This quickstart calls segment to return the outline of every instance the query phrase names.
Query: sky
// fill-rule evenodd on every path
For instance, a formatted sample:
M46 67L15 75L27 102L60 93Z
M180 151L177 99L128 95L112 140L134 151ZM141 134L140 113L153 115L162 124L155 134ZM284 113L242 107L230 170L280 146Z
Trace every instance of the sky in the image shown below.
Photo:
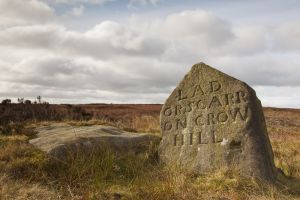
M258 96L262 102L263 106L300 108L300 1L295 0L169 0L0 0L0 100L10 98L14 101L20 97L33 100L38 96L51 103L163 103L194 63L203 62L216 68L247 83L256 90Z

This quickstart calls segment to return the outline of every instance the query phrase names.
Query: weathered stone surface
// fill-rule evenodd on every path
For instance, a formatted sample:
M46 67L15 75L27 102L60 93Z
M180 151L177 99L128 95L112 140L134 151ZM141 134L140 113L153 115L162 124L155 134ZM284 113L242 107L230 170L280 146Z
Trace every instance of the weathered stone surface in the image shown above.
M150 145L159 143L160 137L153 135L142 133L132 133L121 130L114 127L101 125L86 126L76 127L69 125L65 123L55 123L45 126L38 127L36 130L38 133L37 138L30 140L30 143L34 145L38 148L48 153L52 157L60 159L64 159L68 155L70 155L70 153L79 151L88 153L99 147L109 148L113 151L120 153L125 152L139 153L148 150Z
M276 177L276 169L274 165L273 154L268 136L264 117L261 104L254 90L245 83L227 75L203 63L200 63L193 66L191 70L183 79L166 101L163 107L160 115L162 135L163 137L159 147L160 159L167 164L172 165L176 164L190 172L203 173L213 171L225 167L239 169L244 175L258 178L264 181L273 181Z

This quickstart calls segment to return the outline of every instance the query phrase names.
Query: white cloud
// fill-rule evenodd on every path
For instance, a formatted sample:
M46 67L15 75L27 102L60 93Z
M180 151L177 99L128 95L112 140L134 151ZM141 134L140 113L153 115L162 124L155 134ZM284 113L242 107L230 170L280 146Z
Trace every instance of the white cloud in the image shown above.
M161 0L129 0L129 4L132 5L139 4L144 5L151 4L155 5L156 4L160 1L163 1Z
M48 21L38 20L23 13L24 19L23 23L0 29L0 49L2 53L0 57L0 70L7 72L0 75L0 96L5 98L22 96L27 97L42 95L57 102L64 100L70 102L163 102L172 89L195 62L204 61L221 70L246 81L257 88L266 105L290 105L300 107L299 103L288 104L290 98L287 93L284 98L280 99L276 95L276 87L280 93L287 88L295 88L298 92L300 87L299 60L298 27L294 24L279 24L275 27L263 27L258 25L238 26L209 12L201 10L193 10L170 14L164 18L154 18L147 21L140 20L138 16L131 18L128 23L120 23L113 21L103 21L83 33L67 29L65 26L53 22L53 11L49 8L49 16ZM76 14L81 15L85 8L77 7ZM12 20L21 18L19 15L10 15ZM270 87L274 92L270 93L266 92ZM30 6L38 7L34 3Z
M177 41L182 40L187 43L193 41L197 41L198 45L209 47L220 46L227 42L228 40L232 39L233 36L230 25L228 22L217 17L212 13L200 10L194 10L190 11L186 11L169 15L161 25L162 31L164 37L171 37Z
M58 4L81 4L85 3L94 4L103 4L109 2L116 1L114 0L54 0L54 4L55 3ZM52 3L53 1L53 0L44 0L50 3Z
M126 1L130 6L139 5L146 5L150 4L154 5L163 0L43 0L49 3L62 4L97 4L104 4L109 2L120 1L120 2L123 1L123 2Z
M49 24L51 25L43 25L37 24L39 25L16 26L9 28L0 31L0 45L7 46L12 46L16 48L20 48L37 49L35 48L51 49L60 44L61 40L63 39L62 35L64 34L64 27L57 25Z
M265 106L274 107L281 107L298 108L300 107L299 105L300 93L294 91L300 91L300 87L299 86L295 87L283 86L263 86L265 87L259 86L257 86L253 88L255 89L258 96L261 100L263 105Z
M284 51L287 49L293 50L299 52L300 50L300 21L296 22L290 22L279 26L274 29L274 47L278 49L280 51Z
M0 3L0 27L5 27L15 25L33 24L40 23L46 23L52 21L54 16L53 11L47 4L37 0L1 0Z

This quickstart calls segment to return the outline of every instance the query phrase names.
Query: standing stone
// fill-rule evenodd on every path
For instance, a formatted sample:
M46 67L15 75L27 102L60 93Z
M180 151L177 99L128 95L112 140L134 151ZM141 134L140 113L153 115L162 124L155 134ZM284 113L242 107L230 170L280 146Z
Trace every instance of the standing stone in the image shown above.
M203 63L199 63L194 65L191 70L183 79L166 101L160 114L160 122L162 133L162 140L160 144L159 151L160 157L163 162L169 165L177 165L189 172L200 173L205 173L220 169L224 167L238 169L244 175L254 177L264 181L273 182L276 178L276 169L274 163L273 154L266 128L266 125L260 100L256 96L255 91L245 83L227 75Z

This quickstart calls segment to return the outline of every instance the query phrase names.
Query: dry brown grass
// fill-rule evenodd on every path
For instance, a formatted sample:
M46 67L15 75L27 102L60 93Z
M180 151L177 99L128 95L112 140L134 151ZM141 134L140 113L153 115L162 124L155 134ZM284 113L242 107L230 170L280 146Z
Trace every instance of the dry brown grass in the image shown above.
M285 174L289 176L294 177L300 178L300 110L267 108L265 111L266 120L270 139L271 141L275 157L275 162L278 167L282 169Z
M143 115L139 116L131 116L132 120L116 121L110 120L106 118L86 120L74 121L75 120L63 121L73 126L81 126L102 125L108 125L117 127L120 129L131 132L150 133L156 134L160 134L159 121L159 116L151 115ZM44 122L40 122L34 125L38 126L45 123L45 122ZM51 122L47 122L46 122L47 124Z
M54 200L61 199L61 196L58 191L53 190L48 186L42 186L42 185L26 181L20 180L15 180L11 178L10 178L6 175L2 174L1 176L0 174L0 199L3 200L38 200L36 199L45 200Z
M149 149L148 154L134 155L126 154L122 156L116 155L107 149L98 150L88 156L79 153L66 162L62 163L56 163L46 158L45 154L31 146L28 142L28 136L0 136L0 199L138 199L174 200L191 199L242 199L273 200L277 199L290 200L300 199L300 118L300 112L296 110L265 109L266 120L275 156L276 165L282 169L286 176L281 175L277 186L265 185L248 178L242 178L237 170L222 169L218 172L199 176L188 174L181 170L162 166L157 162L156 148ZM159 132L159 119L158 114L148 114L146 115L134 115L122 120L110 119L106 117L85 121L69 121L71 125L86 126L97 124L107 124L130 130L142 132ZM31 123L31 128L41 124L41 122Z

